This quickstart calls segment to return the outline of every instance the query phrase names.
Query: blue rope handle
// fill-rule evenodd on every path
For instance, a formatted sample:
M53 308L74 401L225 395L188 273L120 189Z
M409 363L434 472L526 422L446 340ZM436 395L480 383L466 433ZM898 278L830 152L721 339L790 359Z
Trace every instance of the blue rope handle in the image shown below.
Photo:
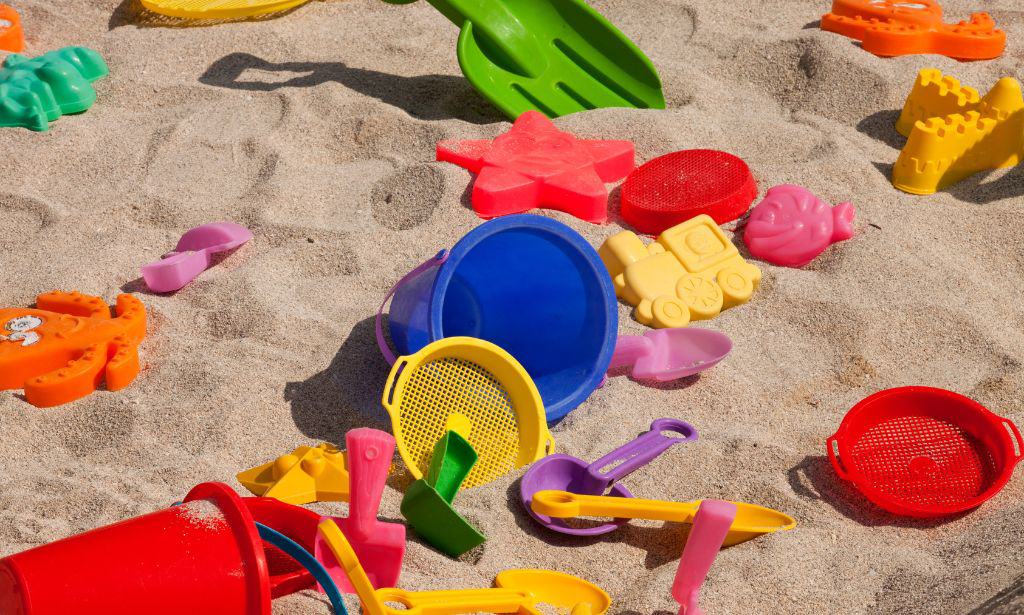
M332 605L335 615L348 615L340 593L336 585L323 565L303 547L292 539L269 527L257 522L256 525L260 538L284 552L310 572L324 590Z

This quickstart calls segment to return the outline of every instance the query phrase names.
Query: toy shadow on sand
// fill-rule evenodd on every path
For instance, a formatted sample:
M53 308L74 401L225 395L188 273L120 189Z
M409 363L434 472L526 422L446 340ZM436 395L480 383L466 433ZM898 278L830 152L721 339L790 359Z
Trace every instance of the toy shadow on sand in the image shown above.
M247 53L236 52L227 55L214 62L199 78L200 84L246 91L269 92L285 88L310 88L333 82L405 111L415 118L425 120L458 119L473 123L483 124L503 121L505 117L481 97L463 77L448 75L422 75L406 77L365 69L351 67L341 62L271 62Z

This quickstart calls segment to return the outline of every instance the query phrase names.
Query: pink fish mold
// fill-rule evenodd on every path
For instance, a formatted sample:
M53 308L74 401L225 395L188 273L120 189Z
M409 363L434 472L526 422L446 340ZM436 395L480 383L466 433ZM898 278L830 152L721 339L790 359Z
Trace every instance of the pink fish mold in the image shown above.
M744 238L750 252L756 258L778 265L797 268L808 264L832 244L851 238L853 234L854 207L849 201L831 207L808 190L799 186L786 184L770 188L765 197L752 211L747 223Z

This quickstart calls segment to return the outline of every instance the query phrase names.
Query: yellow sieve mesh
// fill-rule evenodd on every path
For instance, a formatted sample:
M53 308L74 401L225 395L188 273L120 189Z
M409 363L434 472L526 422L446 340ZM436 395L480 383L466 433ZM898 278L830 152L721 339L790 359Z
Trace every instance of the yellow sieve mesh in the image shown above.
M425 476L428 469L435 444L448 431L448 418L457 413L470 421L471 429L467 439L480 457L462 487L469 488L487 483L516 468L520 441L516 413L507 391L491 373L475 363L455 358L441 358L414 368L398 398L401 436L411 458Z

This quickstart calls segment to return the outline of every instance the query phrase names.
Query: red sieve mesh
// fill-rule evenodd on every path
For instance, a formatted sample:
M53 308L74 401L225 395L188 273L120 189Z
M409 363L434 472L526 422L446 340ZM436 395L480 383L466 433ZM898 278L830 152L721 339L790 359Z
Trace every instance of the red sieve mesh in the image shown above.
M632 172L622 186L621 209L623 218L642 233L656 234L701 214L709 214L719 225L734 220L744 214L757 195L757 188L748 166L743 160L729 153L715 150L684 150L664 155L649 161Z

